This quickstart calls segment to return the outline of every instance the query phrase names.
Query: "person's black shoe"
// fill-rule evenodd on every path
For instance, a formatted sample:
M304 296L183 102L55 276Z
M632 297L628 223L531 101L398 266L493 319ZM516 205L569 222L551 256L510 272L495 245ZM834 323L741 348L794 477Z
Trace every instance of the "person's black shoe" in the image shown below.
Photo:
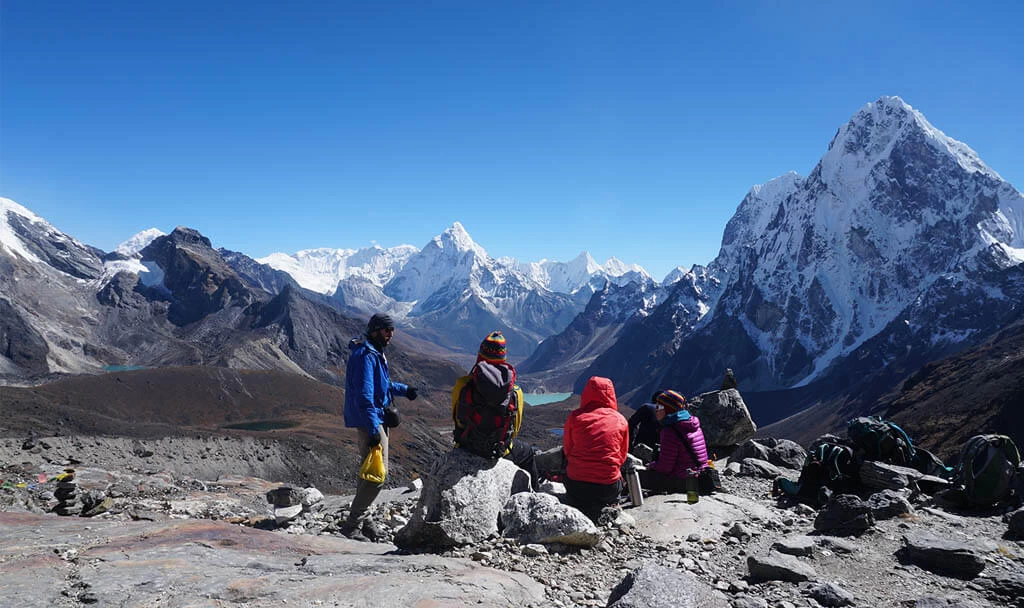
M823 507L827 505L832 499L834 494L832 490L825 486L822 486L818 491L817 496L818 506Z
M339 532L344 536L352 540L355 540L361 542L370 542L370 539L362 533L358 524L346 523L340 527Z
M387 540L387 533L371 519L367 518L362 525L362 534L369 540L375 542L381 542Z

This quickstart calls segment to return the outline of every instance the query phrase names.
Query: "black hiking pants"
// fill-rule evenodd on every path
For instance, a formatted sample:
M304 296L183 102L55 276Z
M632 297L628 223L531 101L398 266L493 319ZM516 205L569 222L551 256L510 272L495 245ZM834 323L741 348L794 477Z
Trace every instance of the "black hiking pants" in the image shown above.
M685 493L685 480L681 478L655 470L640 470L639 475L641 487L654 493Z
M622 489L622 479L617 480L611 484L600 484L573 480L566 477L564 483L566 490L566 496L565 503L580 510L592 520L596 522L600 516L603 507L617 505L619 495Z
M536 452L532 446L524 442L515 441L510 451L504 457L529 473L531 478L531 487L535 493L539 488L540 478L535 460Z

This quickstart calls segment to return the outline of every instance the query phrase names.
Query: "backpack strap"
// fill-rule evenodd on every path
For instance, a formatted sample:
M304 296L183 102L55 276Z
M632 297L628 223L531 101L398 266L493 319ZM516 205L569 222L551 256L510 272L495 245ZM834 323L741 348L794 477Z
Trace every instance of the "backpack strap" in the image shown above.
M916 451L914 447L912 442L906 432L899 426L892 422L885 422L894 430L904 439L909 450L909 455L911 459L914 459L916 455Z

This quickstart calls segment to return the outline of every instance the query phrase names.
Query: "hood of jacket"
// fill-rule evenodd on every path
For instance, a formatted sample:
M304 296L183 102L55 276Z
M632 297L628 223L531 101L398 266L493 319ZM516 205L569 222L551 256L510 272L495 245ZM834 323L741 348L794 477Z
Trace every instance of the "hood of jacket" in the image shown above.
M611 380L603 377L594 376L589 379L582 392L579 410L584 411L591 411L602 408L608 408L617 411L617 401L613 384Z
M687 434L700 429L700 425L699 418L695 415L691 414L689 418L684 420L679 420L670 425L682 432Z

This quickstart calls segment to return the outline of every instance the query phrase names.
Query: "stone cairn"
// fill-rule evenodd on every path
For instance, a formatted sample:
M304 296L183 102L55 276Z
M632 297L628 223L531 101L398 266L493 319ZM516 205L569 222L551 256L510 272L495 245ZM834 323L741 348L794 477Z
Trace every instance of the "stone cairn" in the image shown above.
M62 516L76 516L81 514L83 506L78 489L78 484L74 481L75 473L74 469L66 469L63 475L59 477L56 488L54 491L54 497L60 502L54 507L53 512Z

